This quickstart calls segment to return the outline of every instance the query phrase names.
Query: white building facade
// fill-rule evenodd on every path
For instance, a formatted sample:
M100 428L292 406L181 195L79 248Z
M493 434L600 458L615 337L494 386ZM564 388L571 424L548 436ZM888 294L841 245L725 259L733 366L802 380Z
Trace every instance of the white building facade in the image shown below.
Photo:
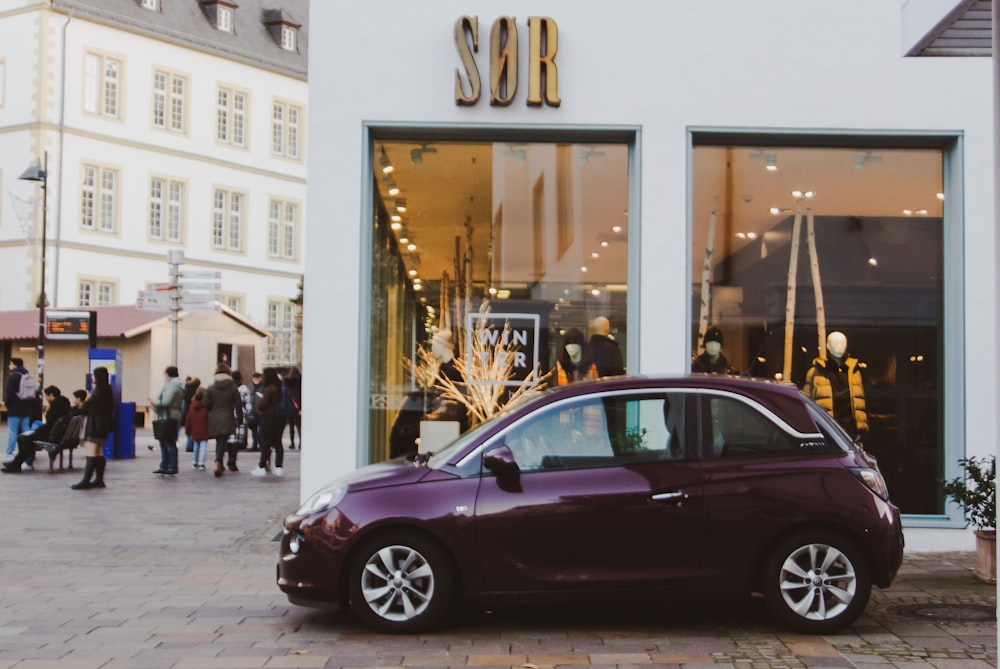
M34 159L47 160L45 292L50 309L132 304L148 284L168 282L167 253L180 250L185 254L181 272L221 272L220 302L274 333L256 366L297 364L294 299L298 293L304 265L307 2L200 2L196 0L19 0L0 7L0 181L3 196L0 211L0 310L32 308L41 292L42 187L17 178Z
M416 385L407 370L434 333L448 328L460 342L470 315L484 308L531 322L540 354L528 364L548 371L565 333L606 316L625 355L629 374L688 372L709 324L721 329L732 371L800 384L829 332L842 331L863 366L869 410L865 446L879 458L909 528L949 531L965 527L960 512L940 495L940 481L958 475L960 458L994 453L997 436L995 216L991 61L987 58L910 58L900 3L724 4L637 2L614 8L597 1L440 2L427 7L393 0L373 6L312 3L312 60L328 65L310 77L310 282L305 329L304 431L337 436L303 450L302 496L355 466L388 458L399 412Z

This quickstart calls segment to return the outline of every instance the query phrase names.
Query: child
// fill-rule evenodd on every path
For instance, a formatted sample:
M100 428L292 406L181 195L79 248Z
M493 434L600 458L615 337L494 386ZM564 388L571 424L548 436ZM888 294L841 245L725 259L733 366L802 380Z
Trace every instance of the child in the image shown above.
M203 387L199 387L192 399L185 421L185 433L193 440L193 467L200 470L204 471L208 448L208 441L210 437L209 426L209 411L204 407L203 400L204 391Z

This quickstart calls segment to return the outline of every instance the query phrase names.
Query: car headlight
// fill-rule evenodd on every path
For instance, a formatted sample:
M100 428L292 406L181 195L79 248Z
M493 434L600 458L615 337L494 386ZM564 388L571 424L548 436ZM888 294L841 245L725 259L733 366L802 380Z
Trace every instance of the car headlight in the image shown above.
M876 469L864 468L851 468L851 472L870 490L885 501L889 501L889 494L886 482L880 472Z
M341 502L345 496L347 491L347 485L343 484L330 488L322 489L307 499L299 508L294 515L299 516L305 516L328 510Z

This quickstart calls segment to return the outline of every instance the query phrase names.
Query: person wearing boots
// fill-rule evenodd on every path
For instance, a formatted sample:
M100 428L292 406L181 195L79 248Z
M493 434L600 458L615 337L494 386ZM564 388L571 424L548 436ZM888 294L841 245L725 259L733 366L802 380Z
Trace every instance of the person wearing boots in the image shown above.
M721 330L714 326L707 329L703 338L703 344L704 352L692 361L692 372L701 373L708 373L727 374L731 372L727 359L721 352L723 344L723 336Z
M106 459L103 455L103 444L113 430L114 397L110 386L108 368L99 367L93 370L93 391L82 407L82 413L85 417L85 425L81 439L85 455L85 469L83 479L70 487L76 490L82 490L94 488L105 488L104 476Z
M847 336L840 332L831 332L827 339L827 359L816 357L812 366L807 372L802 392L813 400L839 423L852 438L859 441L868 432L868 425L863 383L858 359L847 355Z
M207 387L204 393L203 404L209 412L209 432L216 441L216 450L214 476L221 477L224 472L223 458L228 455L227 466L231 472L238 472L236 459L237 453L236 447L229 449L229 436L235 432L237 424L243 422L243 401L236 384L233 379L228 365L220 362L216 367L211 385Z

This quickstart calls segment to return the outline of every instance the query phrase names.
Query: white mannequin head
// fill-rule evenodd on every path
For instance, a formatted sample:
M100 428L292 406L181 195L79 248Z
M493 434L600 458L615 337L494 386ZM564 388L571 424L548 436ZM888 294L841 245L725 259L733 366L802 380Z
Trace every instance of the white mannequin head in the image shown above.
M710 341L705 344L705 350L708 355L713 358L717 357L721 353L722 343L715 341Z
M448 330L440 330L434 336L432 340L432 353L435 358L441 362L448 362L452 360L454 355L454 346L452 340L452 333Z
M844 356L847 349L847 337L842 333L838 331L829 334L827 340L827 349L831 357L840 361Z
M598 316L592 320L591 327L593 334L608 336L610 332L610 322L606 317Z
M579 363L582 356L582 348L581 344L575 343L570 343L565 345L565 349L570 359L574 363Z

